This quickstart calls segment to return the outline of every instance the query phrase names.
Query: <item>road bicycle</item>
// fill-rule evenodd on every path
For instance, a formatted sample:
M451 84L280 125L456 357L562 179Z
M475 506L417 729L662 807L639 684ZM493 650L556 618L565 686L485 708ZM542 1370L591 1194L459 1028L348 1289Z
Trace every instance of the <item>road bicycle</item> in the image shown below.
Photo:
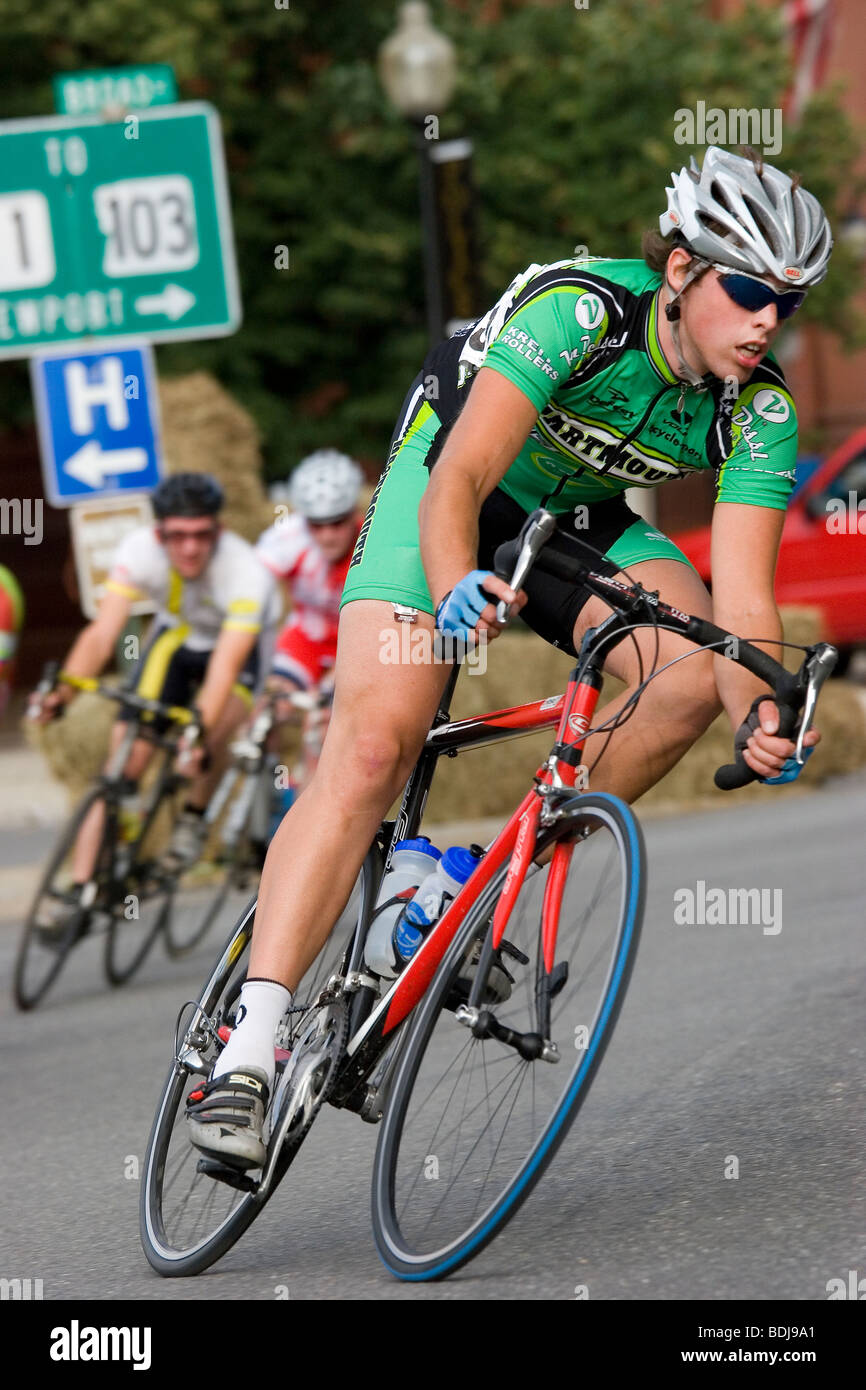
M112 986L126 982L141 965L161 929L166 929L176 878L155 848L160 818L168 813L173 821L177 790L187 782L172 769L181 739L191 748L201 733L196 712L143 697L128 690L58 671L57 663L47 665L38 689L45 694L59 681L116 702L128 716L127 730L107 766L78 804L55 845L24 924L14 974L14 998L20 1010L35 1008L56 978L73 947L93 932L105 930L104 970ZM95 806L103 803L103 829L92 876L83 894L73 889L72 862L79 831ZM154 781L145 789L123 775L134 741L148 740L161 755Z
M587 790L584 748L589 736L612 735L657 673L656 661L623 710L591 730L606 652L640 626L670 629L742 665L772 688L786 737L798 726L795 759L801 763L819 689L834 665L836 650L823 642L809 648L795 676L751 643L662 602L657 594L615 577L593 549L569 535L567 555L543 548L556 520L543 510L530 515L519 537L496 552L497 568L517 591L533 564L600 595L613 611L585 636L563 695L454 722L447 713L459 668L452 671L437 715L406 789L395 821L382 824L360 870L357 910L328 942L275 1037L277 1076L266 1124L267 1156L261 1170L242 1172L204 1157L188 1143L184 1118L187 1096L209 1075L232 1028L252 933L255 903L241 915L197 1000L187 1005L177 1020L173 1061L156 1110L141 1187L141 1238L148 1261L163 1276L198 1274L225 1253L251 1224L287 1172L324 1102L381 1125L374 1166L371 1213L377 1250L389 1271L406 1280L431 1280L450 1274L479 1253L515 1213L546 1169L586 1096L612 1034L633 967L644 907L646 867L642 833L631 809L612 794ZM548 727L556 730L553 746L520 804L396 981L379 979L365 964L364 946L382 876L397 841L417 834L436 763L470 748ZM755 777L738 752L737 761L715 774L720 787L741 786Z

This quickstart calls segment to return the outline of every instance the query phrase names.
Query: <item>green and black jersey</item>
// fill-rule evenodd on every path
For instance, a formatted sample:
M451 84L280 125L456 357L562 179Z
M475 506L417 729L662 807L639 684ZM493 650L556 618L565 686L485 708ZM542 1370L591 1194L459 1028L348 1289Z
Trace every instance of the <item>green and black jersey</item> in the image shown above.
M784 510L793 485L797 445L797 415L782 372L772 356L767 356L744 386L707 375L701 389L683 383L669 367L659 344L657 316L662 278L642 261L593 259L529 266L479 322L438 345L427 358L407 402L353 559L343 598L389 596L380 583L375 596L365 577L374 578L368 554L374 528L393 550L417 547L417 507L424 483L482 365L512 380L539 412L526 442L498 487L527 513L541 505L558 514L616 499L629 487L645 488L711 468L716 474L716 500ZM664 553L685 559L673 544L642 522L644 532L666 546L616 546L607 553L621 565ZM430 609L419 559L409 603ZM386 588L395 575L393 555L377 567Z
M474 374L482 364L499 372L515 384L539 410L537 424L500 486L528 511L541 504L558 513L577 503L599 501L631 486L652 487L691 472L713 468L717 475L717 500L784 508L793 483L797 440L796 414L782 373L772 358L765 359L744 388L709 377L704 392L685 386L670 369L659 346L657 316L660 276L640 261L569 261L546 266L531 265L466 336L449 339L429 357L424 372L439 379L442 395L430 405L447 433Z

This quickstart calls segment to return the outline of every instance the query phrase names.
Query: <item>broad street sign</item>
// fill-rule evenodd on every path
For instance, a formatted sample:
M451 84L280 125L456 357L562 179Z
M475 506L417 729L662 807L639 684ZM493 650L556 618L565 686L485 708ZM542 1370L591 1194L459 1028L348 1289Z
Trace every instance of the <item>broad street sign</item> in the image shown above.
M146 344L107 351L83 351L78 353L34 358L30 364L46 496L55 507L67 507L87 499L153 490L162 474L158 435L156 387L152 349Z
M177 88L173 69L168 65L148 65L143 66L69 72L55 75L52 80L56 108L62 114L83 115L102 112L107 109L137 110L177 102Z
M47 347L145 338L150 341L205 338L233 333L240 324L240 303L218 115L207 103L184 103L129 114L119 121L58 116L0 123L0 357L25 357Z

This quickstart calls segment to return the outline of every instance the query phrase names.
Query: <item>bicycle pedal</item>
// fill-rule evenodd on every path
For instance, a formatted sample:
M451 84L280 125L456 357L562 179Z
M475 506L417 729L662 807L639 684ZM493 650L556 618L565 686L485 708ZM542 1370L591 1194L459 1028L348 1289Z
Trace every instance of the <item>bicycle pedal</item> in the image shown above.
M257 1190L258 1184L243 1171L215 1159L203 1157L198 1160L196 1167L197 1172L203 1174L238 1190L250 1193Z

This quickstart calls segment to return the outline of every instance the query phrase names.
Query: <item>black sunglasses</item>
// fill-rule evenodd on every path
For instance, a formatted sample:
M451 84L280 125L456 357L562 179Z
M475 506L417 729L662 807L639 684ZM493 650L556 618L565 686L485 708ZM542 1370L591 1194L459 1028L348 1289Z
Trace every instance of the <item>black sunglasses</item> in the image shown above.
M744 274L730 272L721 266L714 266L719 272L719 282L730 299L740 307L753 312L762 309L771 303L775 305L780 321L789 318L800 308L806 297L806 291L792 291L777 292L763 281Z

